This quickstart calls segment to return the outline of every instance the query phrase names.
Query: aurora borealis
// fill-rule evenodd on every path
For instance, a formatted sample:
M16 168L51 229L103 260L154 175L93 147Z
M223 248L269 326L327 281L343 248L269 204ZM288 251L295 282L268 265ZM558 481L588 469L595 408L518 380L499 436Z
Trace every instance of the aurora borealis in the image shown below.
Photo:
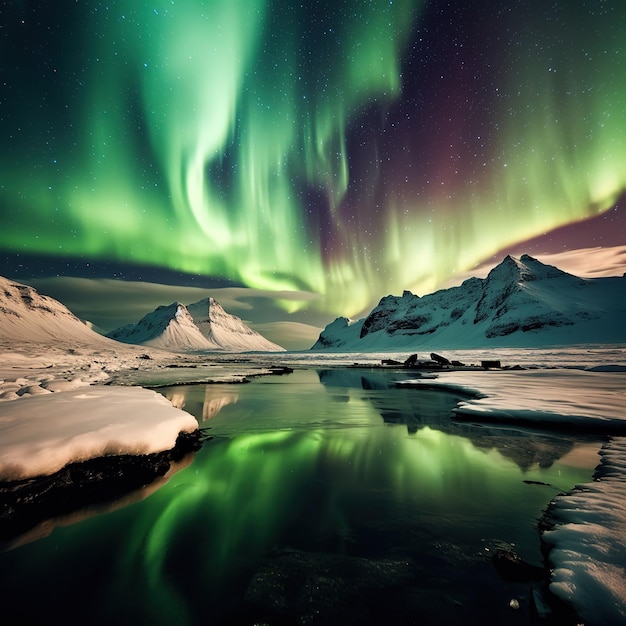
M277 298L287 312L307 306L329 315L354 315L369 308L383 295L408 289L423 295L500 251L564 226L611 211L626 188L626 5L618 0L545 3L539 0L481 2L398 0L328 0L294 3L283 0L136 0L36 2L24 0L3 6L1 18L0 174L0 251L11 258L27 255L87 264L114 263L152 267L220 279L259 290L312 292L317 299ZM613 245L624 238L624 217L616 213Z

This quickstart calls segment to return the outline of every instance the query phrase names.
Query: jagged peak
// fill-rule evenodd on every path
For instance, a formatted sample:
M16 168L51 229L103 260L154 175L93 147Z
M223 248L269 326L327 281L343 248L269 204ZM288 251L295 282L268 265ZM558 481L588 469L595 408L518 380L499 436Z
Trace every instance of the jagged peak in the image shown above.
M331 322L329 326L343 327L347 327L352 326L355 322L356 321L352 319L347 317L341 316L336 318L333 322Z
M502 280L518 282L528 282L543 278L547 278L555 275L566 274L560 270L545 264L527 254L523 254L521 257L517 258L511 255L507 255L500 264L496 265L489 273L486 280L489 283L495 280Z
M527 263L531 262L536 263L541 263L535 258L527 254L522 254L520 258L518 259L523 263Z
M157 314L162 317L168 317L172 319L178 318L189 314L185 305L177 301L176 301L166 305L161 305L152 311L143 316L139 323L146 319L154 318Z

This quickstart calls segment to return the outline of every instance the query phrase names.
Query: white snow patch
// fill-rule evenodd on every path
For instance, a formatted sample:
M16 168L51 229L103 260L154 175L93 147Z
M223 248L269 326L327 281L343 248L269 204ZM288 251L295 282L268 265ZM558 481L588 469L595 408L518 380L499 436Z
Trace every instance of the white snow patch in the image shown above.
M128 454L146 454L168 450L174 447L179 433L195 431L199 425L190 414L175 408L161 395L153 391L136 387L90 387L82 390L65 391L3 403L0 407L0 480L15 480L54 473L70 462L82 461L107 455Z
M514 420L520 422L557 424L563 427L572 426L611 432L615 429L626 430L626 416L624 409L626 402L626 376L624 372L550 369L546 370L470 371L448 372L443 374L435 381L428 381L428 386L462 390L477 397L461 401L455 411L457 417L464 419Z

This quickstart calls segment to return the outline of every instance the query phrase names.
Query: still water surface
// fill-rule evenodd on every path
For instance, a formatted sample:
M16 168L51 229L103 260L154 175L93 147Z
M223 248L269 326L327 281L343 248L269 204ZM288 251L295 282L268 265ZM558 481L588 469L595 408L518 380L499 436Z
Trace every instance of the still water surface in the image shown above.
M13 624L45 624L53 617L65 624L178 624L333 623L528 624L529 584L501 582L489 559L498 545L512 546L527 562L542 564L536 523L552 495L589 480L597 461L598 441L453 422L449 414L458 398L448 393L394 388L390 381L399 376L381 370L301 369L287 376L262 378L245 385L222 384L178 386L159 389L176 405L194 414L212 439L162 487L139 501L56 528L48 536L0 555L0 599ZM519 598L522 609L514 613L507 604L512 597Z

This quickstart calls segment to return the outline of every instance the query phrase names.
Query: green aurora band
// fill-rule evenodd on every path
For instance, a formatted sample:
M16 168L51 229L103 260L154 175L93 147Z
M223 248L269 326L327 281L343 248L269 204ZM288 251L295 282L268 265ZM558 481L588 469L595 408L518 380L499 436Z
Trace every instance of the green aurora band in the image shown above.
M25 67L31 71L28 86L15 87L1 127L8 148L2 157L0 249L12 253L35 253L146 264L238 281L250 287L271 290L308 290L321 295L314 305L329 313L355 316L383 295L408 289L425 294L499 250L555 228L608 210L626 189L626 64L621 27L626 21L626 5L616 1L594 6L546 7L538 0L473 7L447 5L445 36L432 26L440 4L411 0L297 3L275 0L115 1L61 8L55 18L64 22L42 59L25 46L14 68L3 71L8 85L16 86ZM10 24L17 40L23 24ZM2 45L3 59L9 54L9 37ZM71 23L82 27L69 38ZM283 301L286 310L299 304Z

